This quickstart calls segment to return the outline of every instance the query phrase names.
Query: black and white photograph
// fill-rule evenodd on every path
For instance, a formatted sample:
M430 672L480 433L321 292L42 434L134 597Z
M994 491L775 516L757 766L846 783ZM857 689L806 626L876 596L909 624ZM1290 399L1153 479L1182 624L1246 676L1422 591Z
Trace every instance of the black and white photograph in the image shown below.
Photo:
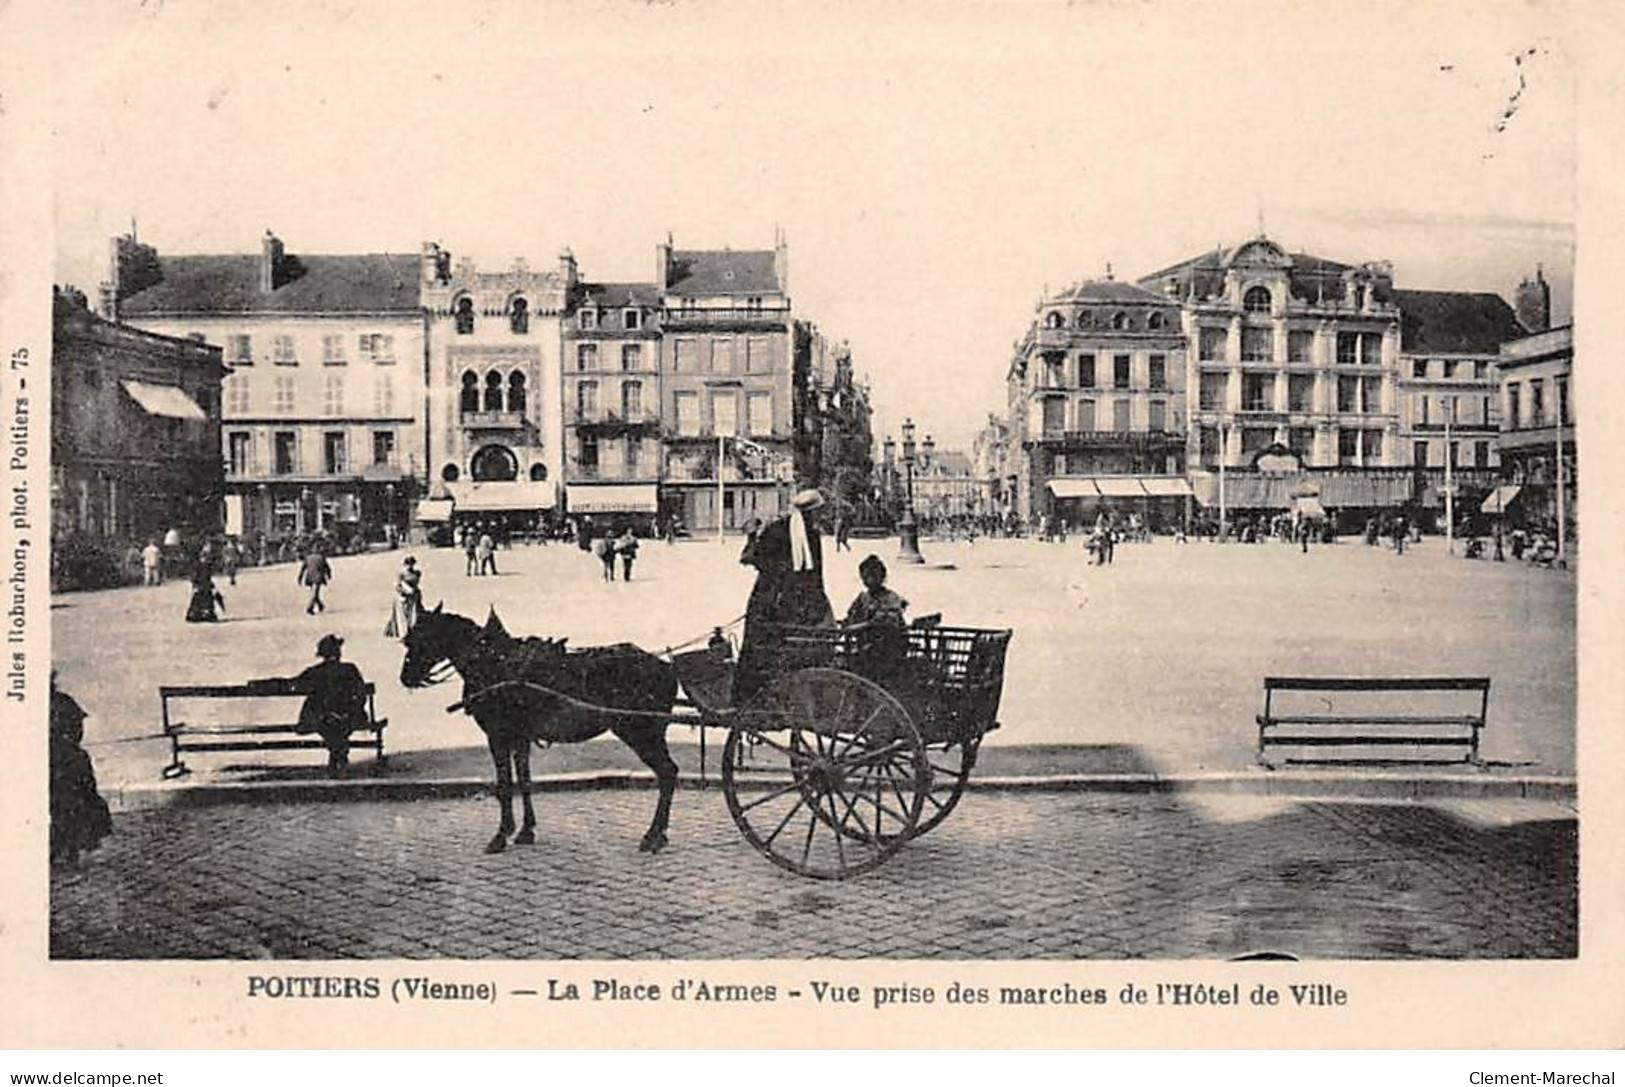
M49 334L7 370L9 603L32 648L7 679L29 735L7 772L37 782L7 809L38 881L41 970L233 969L219 995L247 1023L302 977L373 978L389 962L469 1000L486 963L508 1009L639 1000L642 983L828 1015L808 979L873 968L898 984L861 990L870 1010L948 1002L946 963L973 967L987 1017L1029 1005L1160 1004L1244 1003L1256 978L1303 1006L1350 999L1335 970L1445 963L1585 969L1579 766L1588 735L1620 722L1581 697L1581 671L1614 668L1580 636L1611 541L1595 518L1614 480L1582 459L1611 442L1609 388L1575 357L1583 11L1563 4L1158 3L730 4L74 4L13 14L7 36L39 47L39 279L7 276L5 301ZM1537 1044L1503 994L1432 1043Z

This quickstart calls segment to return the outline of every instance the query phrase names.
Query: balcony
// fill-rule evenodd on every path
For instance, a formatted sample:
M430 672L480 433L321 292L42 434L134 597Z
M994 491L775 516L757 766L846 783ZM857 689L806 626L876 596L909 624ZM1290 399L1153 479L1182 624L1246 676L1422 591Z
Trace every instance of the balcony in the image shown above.
M566 465L566 481L614 481L634 482L653 481L658 478L657 468L652 457L649 463L609 465L601 464L583 464L574 460Z
M790 316L790 307L771 308L727 307L702 308L687 308L667 309L662 312L662 320L665 330L705 327L733 327L770 329L781 329L787 326Z
M465 429L502 430L512 430L523 429L528 425L524 411L462 411L460 415L460 425Z
M1153 431L1085 430L1050 430L1044 430L1038 440L1042 443L1077 449L1109 447L1152 448L1184 445L1185 435L1181 432L1163 430Z
M636 411L629 413L611 411L585 410L577 408L569 416L567 425L577 428L611 431L625 431L641 429L659 430L661 423L659 415L653 411Z

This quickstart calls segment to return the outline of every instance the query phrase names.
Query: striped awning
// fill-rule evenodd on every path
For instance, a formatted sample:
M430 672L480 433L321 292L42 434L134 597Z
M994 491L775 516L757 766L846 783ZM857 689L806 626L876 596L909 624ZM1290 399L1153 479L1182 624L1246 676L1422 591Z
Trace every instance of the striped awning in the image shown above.
M554 506L554 488L550 482L510 481L506 482L490 482L446 483L446 489L453 499L456 513L519 511L550 509Z
M125 390L148 414L172 418L207 422L207 415L197 403L182 389L172 386L152 384L135 380L125 380L120 382Z
M1521 485L1501 485L1486 497L1481 507L1482 512L1488 514L1498 514L1507 510L1517 498L1521 492Z
M450 521L454 505L451 500L441 500L429 499L420 501L417 505L415 519L420 522L429 523L440 523Z

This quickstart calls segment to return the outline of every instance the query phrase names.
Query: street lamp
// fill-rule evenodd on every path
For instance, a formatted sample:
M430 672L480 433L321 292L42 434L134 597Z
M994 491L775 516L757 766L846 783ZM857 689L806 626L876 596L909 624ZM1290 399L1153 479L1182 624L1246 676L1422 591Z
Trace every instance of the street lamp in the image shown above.
M900 542L899 561L912 564L923 564L924 560L918 545L918 528L913 511L912 472L916 457L915 428L910 417L902 424L902 459L906 474L906 487L903 513L898 526Z

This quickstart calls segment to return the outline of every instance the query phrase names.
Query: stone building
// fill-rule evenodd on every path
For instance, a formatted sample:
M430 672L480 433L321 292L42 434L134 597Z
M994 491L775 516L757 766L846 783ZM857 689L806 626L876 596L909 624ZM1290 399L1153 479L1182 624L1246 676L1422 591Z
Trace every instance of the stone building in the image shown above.
M1498 362L1501 414L1497 441L1503 485L1481 503L1484 514L1507 516L1513 523L1532 522L1556 526L1559 478L1563 488L1565 531L1572 540L1578 502L1577 449L1573 424L1573 324L1534 333L1502 345Z
M797 321L795 327L794 397L793 412L796 438L795 471L800 484L821 488L832 505L832 516L838 515L851 524L872 525L883 523L886 513L877 501L874 476L872 414L868 385L855 375L850 350L844 342L832 342L811 322Z
M564 443L560 395L561 321L576 284L575 258L567 251L560 255L557 270L532 271L522 259L505 269L483 271L469 258L457 261L437 244L426 243L414 264L427 331L424 359L428 427L425 432L424 463L431 467L430 493L434 503L423 511L428 516L444 516L448 499L457 517L503 523L515 531L532 529L558 507Z
M201 340L221 348L227 369L221 413L226 479L225 528L233 534L279 536L318 531L378 535L387 522L405 528L430 454L424 422L427 395L419 255L383 253L332 255L290 253L279 238L267 231L259 253L170 256L127 237L114 240L113 275L103 289L103 315L144 330Z
M982 511L988 514L1006 515L1013 510L1016 480L1010 447L1010 429L1008 420L989 413L987 420L975 437L972 451L973 473L980 482L984 496Z
M753 517L767 520L786 509L794 482L793 321L787 285L787 248L781 236L772 250L678 250L668 241L657 246L655 287L661 304L660 385L664 474L660 496L662 513L676 516L695 534L738 529Z
M129 573L121 568L125 552L177 530L188 548L203 534L221 531L225 488L221 443L221 388L224 375L220 347L119 325L88 311L79 295L53 294L53 352L51 369L51 491L53 563L61 588L108 584Z
M1179 295L1107 279L1083 282L1044 300L1015 350L1006 378L1009 457L1014 461L1012 507L1022 519L1052 513L1075 523L1091 522L1103 509L1138 513L1159 520L1182 516L1189 487L1184 477L1186 457L1186 342Z
M983 512L984 485L975 472L973 459L963 451L935 449L930 455L921 457L913 470L913 499L916 516L933 528L942 529L952 519L978 515Z

